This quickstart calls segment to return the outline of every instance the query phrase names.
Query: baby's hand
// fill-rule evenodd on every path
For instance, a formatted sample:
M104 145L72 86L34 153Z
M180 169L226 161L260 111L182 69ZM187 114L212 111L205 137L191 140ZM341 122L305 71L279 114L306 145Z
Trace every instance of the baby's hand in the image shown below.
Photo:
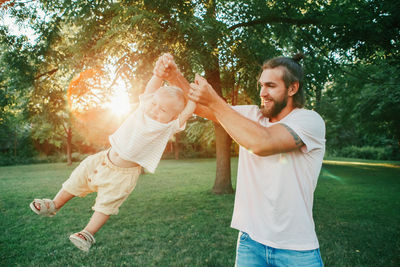
M160 56L157 60L153 70L153 73L154 75L163 79L165 75L166 69L166 67L163 62L164 61L162 56Z
M168 80L175 74L178 70L176 63L175 63L172 55L168 53L166 53L161 56L158 59L154 68L153 73L154 75L163 79Z

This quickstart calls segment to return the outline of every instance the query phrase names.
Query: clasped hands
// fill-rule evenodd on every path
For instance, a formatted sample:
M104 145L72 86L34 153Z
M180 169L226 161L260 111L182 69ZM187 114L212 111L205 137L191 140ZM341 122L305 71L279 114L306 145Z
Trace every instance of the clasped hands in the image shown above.
M179 70L176 64L172 55L168 53L166 53L159 57L155 65L153 72L154 75L163 79L173 84L179 84L182 89L186 93L188 98L193 101L204 106L208 106L215 100L220 97L219 96L205 78L197 74L195 76L194 82L190 84L190 88L182 88L182 85L177 81L181 78L185 79Z

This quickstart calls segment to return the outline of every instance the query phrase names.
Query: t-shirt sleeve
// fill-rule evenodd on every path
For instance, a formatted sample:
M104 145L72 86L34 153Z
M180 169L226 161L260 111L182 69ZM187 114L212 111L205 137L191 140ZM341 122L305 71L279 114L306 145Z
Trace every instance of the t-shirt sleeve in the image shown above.
M303 110L294 115L287 120L281 122L289 127L298 135L305 145L300 149L306 153L315 149L325 149L325 124L323 120L319 114L313 111L309 110Z

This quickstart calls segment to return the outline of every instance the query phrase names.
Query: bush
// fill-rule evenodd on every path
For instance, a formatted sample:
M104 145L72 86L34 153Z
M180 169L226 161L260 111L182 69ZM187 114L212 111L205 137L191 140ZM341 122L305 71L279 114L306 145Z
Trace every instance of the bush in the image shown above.
M67 162L67 157L65 153L57 153L53 155L41 155L39 154L31 157L23 156L19 156L15 157L15 156L8 153L0 153L0 166L27 164L48 163ZM75 162L79 162L86 158L89 154L82 154L78 152L74 152L76 153L72 153L72 161Z
M349 146L343 148L335 153L337 156L351 158L369 159L382 160L388 160L395 159L394 152L392 148L393 147L388 146L384 147L379 147L365 146L361 147L353 146Z

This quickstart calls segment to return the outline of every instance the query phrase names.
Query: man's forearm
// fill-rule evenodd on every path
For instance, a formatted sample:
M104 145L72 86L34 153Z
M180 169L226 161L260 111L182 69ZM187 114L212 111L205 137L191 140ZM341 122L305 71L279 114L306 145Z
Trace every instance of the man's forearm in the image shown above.
M176 71L174 75L170 78L168 80L169 83L182 89L186 96L188 93L190 88L190 84L182 74L180 71Z
M264 142L267 141L269 136L268 129L253 121L245 117L230 107L222 98L218 98L208 107L214 115L218 121L232 138L240 145L245 148L256 153L257 153L258 149L260 146L260 142Z
M191 85L189 96L191 99L201 105L205 106L207 111L220 123L227 132L238 144L259 156L266 156L274 154L298 149L299 145L296 143L291 134L283 125L274 125L270 127L265 127L260 124L259 123L249 119L232 109L215 91L209 83L202 77L196 75L195 83Z
M186 98L189 99L188 96L190 88L190 84L187 80L181 73L182 72L178 71L171 77L169 77L167 81L172 85L176 86L182 89L184 92ZM201 105L197 103L196 107L194 111L195 114L201 117L206 118L215 122L218 122L208 107Z
M232 138L234 140L240 145L258 156L267 156L279 153L291 151L299 148L303 143L299 137L289 128L282 124L277 124L270 127L265 127L256 122L245 117L233 109L220 97L218 100L213 102L209 107L216 118L223 127Z

